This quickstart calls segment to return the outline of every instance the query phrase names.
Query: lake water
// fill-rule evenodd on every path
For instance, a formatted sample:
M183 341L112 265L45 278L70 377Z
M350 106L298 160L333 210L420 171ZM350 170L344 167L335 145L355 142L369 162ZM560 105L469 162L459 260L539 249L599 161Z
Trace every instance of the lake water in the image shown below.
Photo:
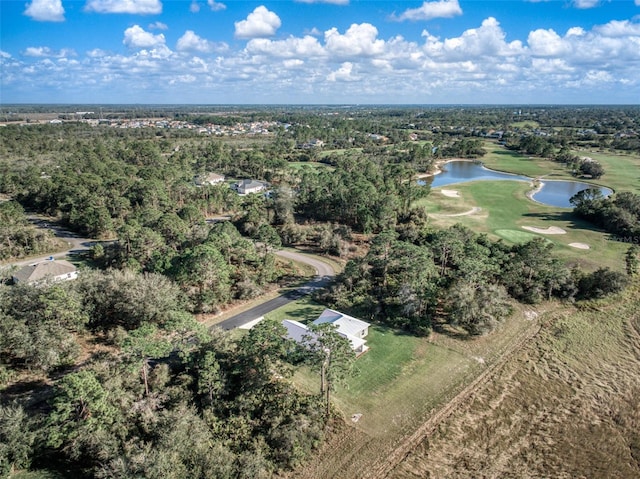
M486 168L480 163L468 161L451 161L442 166L442 173L419 181L419 183L429 185L433 188L472 181L487 180L507 180L531 183L533 179L526 176L499 172ZM552 206L566 208L572 207L569 201L571 197L580 191L590 188L599 188L604 196L612 195L612 189L594 186L584 182L561 180L548 180L542 179L543 187L531 196L535 201Z

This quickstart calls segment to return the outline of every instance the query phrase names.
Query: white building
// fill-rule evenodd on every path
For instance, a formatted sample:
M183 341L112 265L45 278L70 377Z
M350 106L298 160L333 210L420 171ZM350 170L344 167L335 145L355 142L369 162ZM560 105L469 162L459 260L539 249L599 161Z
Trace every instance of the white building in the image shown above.
M22 283L35 284L50 281L57 281L72 280L77 278L78 274L77 268L69 262L64 260L52 260L54 259L33 264L23 267L12 276L14 284Z
M326 309L317 320L313 321L313 324L331 323L336 328L336 332L349 341L354 352L359 355L365 352L369 349L364 338L367 336L370 324L358 319L342 313L330 309ZM287 337L294 340L299 343L313 341L313 334L307 326L297 321L291 320L283 320L282 324L287 329Z

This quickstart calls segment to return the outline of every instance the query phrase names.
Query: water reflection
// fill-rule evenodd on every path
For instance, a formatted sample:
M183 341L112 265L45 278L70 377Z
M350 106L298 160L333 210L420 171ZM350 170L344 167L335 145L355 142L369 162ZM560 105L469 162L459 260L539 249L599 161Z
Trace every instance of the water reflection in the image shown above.
M419 184L428 185L432 187L437 187L472 181L487 180L508 180L532 183L533 179L526 176L500 172L488 169L478 162L466 161L452 161L443 165L441 173L423 180L419 180ZM590 188L599 188L604 196L612 195L612 190L605 187L598 187L584 182L561 180L548 180L542 179L543 187L531 196L534 200L543 204L556 207L569 208L573 207L569 201L571 197L580 191Z

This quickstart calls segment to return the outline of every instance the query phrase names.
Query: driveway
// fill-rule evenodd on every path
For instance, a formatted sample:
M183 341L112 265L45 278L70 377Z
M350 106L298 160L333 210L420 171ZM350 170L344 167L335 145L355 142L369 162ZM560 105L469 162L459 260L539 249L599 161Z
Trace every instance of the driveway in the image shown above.
M331 266L311 256L301 253L286 251L279 251L275 253L280 257L307 264L315 268L316 274L313 280L305 284L296 290L285 293L275 298L260 304L244 312L238 314L213 326L228 330L234 329L244 325L280 307L298 299L316 290L327 286L335 275L335 272Z

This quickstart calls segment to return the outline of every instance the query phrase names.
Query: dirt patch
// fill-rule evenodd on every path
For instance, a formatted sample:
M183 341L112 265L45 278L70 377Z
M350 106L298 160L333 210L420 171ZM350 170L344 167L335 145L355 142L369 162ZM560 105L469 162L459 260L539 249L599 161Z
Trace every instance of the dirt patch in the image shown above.
M569 243L569 246L579 249L587 250L591 249L589 245L584 243L580 243L576 242L577 243Z
M566 230L559 227L553 226L546 228L540 228L529 226L522 226L523 229L533 232L541 234L553 235L557 235L566 234Z
M458 198L460 198L461 197L459 191L455 190L442 189L441 192L441 194L447 197Z

